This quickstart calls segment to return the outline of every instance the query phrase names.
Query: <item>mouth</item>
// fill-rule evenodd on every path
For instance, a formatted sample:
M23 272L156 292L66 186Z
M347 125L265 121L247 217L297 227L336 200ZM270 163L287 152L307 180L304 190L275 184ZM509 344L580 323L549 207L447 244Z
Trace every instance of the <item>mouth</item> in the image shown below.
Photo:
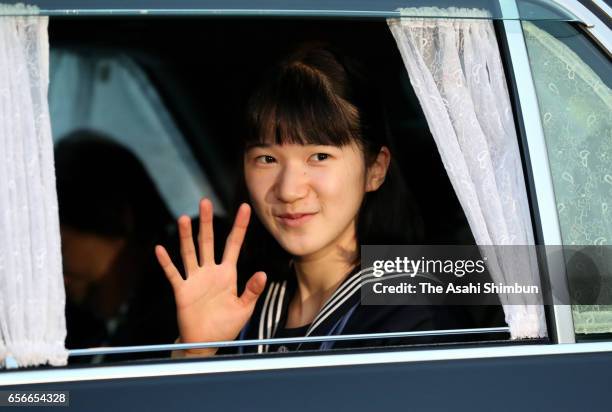
M290 227L297 227L304 224L313 218L316 214L316 212L311 213L287 213L274 216L282 225Z

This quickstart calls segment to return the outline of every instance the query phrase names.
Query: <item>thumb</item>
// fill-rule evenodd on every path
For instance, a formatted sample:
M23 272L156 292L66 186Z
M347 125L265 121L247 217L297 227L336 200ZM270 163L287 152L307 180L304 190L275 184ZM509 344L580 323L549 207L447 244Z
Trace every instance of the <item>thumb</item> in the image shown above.
M245 289L240 299L245 306L253 306L259 296L264 290L267 278L265 273L261 271L254 274L248 281L246 285Z

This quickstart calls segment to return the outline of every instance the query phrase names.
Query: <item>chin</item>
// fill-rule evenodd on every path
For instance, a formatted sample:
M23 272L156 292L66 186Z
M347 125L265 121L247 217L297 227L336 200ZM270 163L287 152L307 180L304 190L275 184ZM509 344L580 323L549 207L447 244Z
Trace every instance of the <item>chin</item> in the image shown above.
M306 244L289 240L283 240L279 242L283 249L293 256L297 257L301 257L309 255L316 252L322 248L318 245Z

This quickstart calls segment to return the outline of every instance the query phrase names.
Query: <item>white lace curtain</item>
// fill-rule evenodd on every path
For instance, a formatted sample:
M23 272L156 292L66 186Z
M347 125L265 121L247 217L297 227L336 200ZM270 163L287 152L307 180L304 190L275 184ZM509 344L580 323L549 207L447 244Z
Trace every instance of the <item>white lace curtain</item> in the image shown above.
M461 15L472 15L475 19L409 18L388 20L388 24L396 41L411 82L422 107L445 168L461 204L478 245L533 245L534 241L517 139L505 77L492 22L478 17L487 17L482 11L461 10ZM540 285L536 259L527 248L517 248L511 253L498 253L488 260L490 274L495 282ZM506 296L500 296L512 338L530 338L546 336L545 319L542 305L529 305L526 297L524 301L508 300ZM410 9L408 15L433 15L423 9ZM445 11L435 10L437 16Z
M18 366L31 366L43 364L66 365L67 353L64 344L66 329L64 313L65 297L62 274L60 241L53 157L53 148L47 99L49 60L48 55L47 18L34 16L4 17L0 14L0 361L3 365L8 357L14 358Z

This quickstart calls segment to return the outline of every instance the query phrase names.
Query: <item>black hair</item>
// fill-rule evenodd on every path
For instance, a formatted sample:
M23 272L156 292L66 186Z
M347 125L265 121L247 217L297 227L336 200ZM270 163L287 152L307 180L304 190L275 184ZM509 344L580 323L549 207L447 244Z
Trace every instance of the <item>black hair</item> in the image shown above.
M56 184L57 188L60 223L81 231L111 237L122 237L132 240L154 242L156 238L162 236L167 226L172 223L173 219L153 182L141 162L130 150L101 133L89 130L77 130L60 140L55 149Z
M315 144L341 146L356 142L363 151L366 168L372 165L384 145L393 153L385 109L376 86L368 77L364 65L329 45L317 43L302 45L283 59L270 70L252 94L247 104L244 130L241 134L244 149L263 143ZM357 222L357 245L376 244L408 244L416 241L422 230L415 203L412 198L393 156L384 182L378 190L366 193ZM254 215L246 248L248 254L260 265L264 257L266 267L275 266L271 272L283 271L290 256L284 252ZM240 201L248 201L243 177L239 193Z

